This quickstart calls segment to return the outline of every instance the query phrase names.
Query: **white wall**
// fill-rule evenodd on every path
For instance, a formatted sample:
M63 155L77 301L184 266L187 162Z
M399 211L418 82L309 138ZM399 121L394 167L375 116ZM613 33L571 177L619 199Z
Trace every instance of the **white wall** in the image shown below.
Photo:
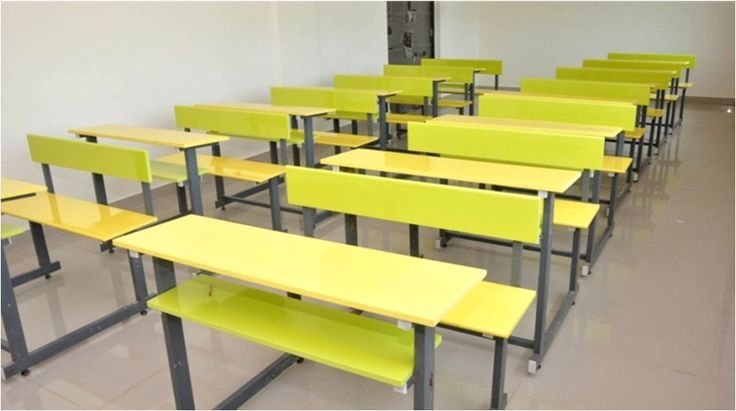
M173 128L173 105L222 100L268 102L270 85L330 85L335 72L361 73L378 72L387 59L386 8L383 2L347 3L288 2L158 2L24 3L2 2L1 144L2 175L42 183L41 166L30 162L25 135L30 132L72 137L65 131L72 127L109 123L116 123ZM87 174L55 168L53 172L57 192L89 199L94 199L91 178ZM268 149L264 143L238 140L225 144L224 153L245 156ZM111 179L107 183L109 199L114 200L139 192L139 185ZM169 151L143 145L154 157Z
M557 66L580 66L583 58L606 58L606 52L613 51L680 53L692 53L698 55L698 66L691 78L696 83L689 95L711 97L734 98L734 2L533 2L438 2L439 50L441 56L456 57L498 58L504 61L504 74L501 78L501 86L518 87L521 77L553 77ZM476 50L468 50L468 44L476 31L478 40Z

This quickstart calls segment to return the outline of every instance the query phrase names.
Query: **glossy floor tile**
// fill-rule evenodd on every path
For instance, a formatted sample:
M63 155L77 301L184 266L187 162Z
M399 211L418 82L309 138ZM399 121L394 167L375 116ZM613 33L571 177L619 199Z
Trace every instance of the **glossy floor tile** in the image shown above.
M510 409L589 408L734 409L734 116L723 107L689 103L684 126L674 132L618 208L616 229L589 277L579 277L581 292L536 376L527 374L528 350L510 346L506 382ZM16 376L2 383L2 409L171 409L174 405L159 313L152 312L123 322L33 368L28 377ZM38 280L15 289L30 348L35 348L133 300L128 263L124 252L100 253L95 242L47 229L51 255L62 262L63 269L47 280ZM411 408L413 396L394 393L391 387L307 361L293 366L241 408L248 409L374 409ZM279 356L278 352L193 324L184 325L197 408L209 409ZM481 409L489 406L493 345L491 341L443 330L444 342L436 353L435 407L450 409ZM510 282L510 249L453 238L447 249L435 249L436 229L420 228L420 249L423 257L485 268L491 281ZM408 227L359 217L359 245L408 254ZM204 178L206 215L269 228L269 209L233 204L222 210L212 208L214 189L211 178ZM553 314L566 292L569 260L553 256L548 316ZM12 273L33 267L35 255L26 234L7 248ZM344 242L343 218L337 215L318 225L317 237ZM164 217L177 213L173 187L166 187L156 191L157 215ZM538 255L525 251L521 285L535 289ZM571 231L554 229L555 248L570 248ZM290 233L301 233L301 218L284 212L284 223ZM516 333L530 338L533 328L533 312L528 312ZM149 290L155 289L151 262L146 258L145 267ZM140 199L132 198L120 202L125 207L142 210ZM179 282L192 275L193 269L176 267ZM227 181L229 193L249 186L242 183ZM3 351L3 364L10 359Z

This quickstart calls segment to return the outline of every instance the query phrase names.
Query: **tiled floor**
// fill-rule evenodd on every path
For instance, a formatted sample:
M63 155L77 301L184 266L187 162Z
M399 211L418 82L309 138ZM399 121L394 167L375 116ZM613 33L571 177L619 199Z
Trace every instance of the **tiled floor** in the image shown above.
M581 292L539 372L534 377L526 373L529 351L511 346L507 374L508 408L734 408L734 116L723 107L689 104L685 121L619 207L616 229L590 278L581 278ZM173 408L173 402L159 314L153 312L117 326L33 368L29 377L16 376L2 383L2 408L15 409L113 408L142 409ZM47 230L52 256L61 260L64 269L48 280L39 280L16 289L28 342L32 349L133 299L126 253L100 254L94 242ZM394 393L390 387L307 361L291 368L243 407L264 409L327 408L411 408L413 396ZM197 407L209 409L277 356L276 352L188 323L185 328ZM489 401L492 344L485 340L442 330L445 340L437 352L435 407L485 409ZM509 282L510 250L456 239L444 250L433 249L435 230L421 229L421 250L425 257L487 268L490 280ZM407 253L407 227L360 219L360 245ZM266 209L234 205L223 211L207 208L206 215L266 227L271 223ZM33 266L33 251L27 238L18 239L7 251L13 273ZM555 256L552 269L552 310L565 293L567 260ZM335 217L319 225L317 237L343 241L342 218ZM166 189L155 201L161 216L171 215L177 210L173 190ZM522 285L534 288L537 256L526 252ZM299 216L284 214L289 232L301 233ZM519 334L530 335L533 316L529 313L519 328ZM555 230L556 243L566 247L571 233ZM213 188L207 179L205 204L212 204ZM152 269L147 261L148 286L153 289ZM185 279L190 271L179 268L179 279ZM3 364L10 359L3 351Z

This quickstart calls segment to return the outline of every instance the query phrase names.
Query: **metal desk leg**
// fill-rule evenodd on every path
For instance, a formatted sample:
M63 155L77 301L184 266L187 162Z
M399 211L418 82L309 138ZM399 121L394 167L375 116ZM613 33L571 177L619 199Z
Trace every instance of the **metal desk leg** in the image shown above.
M514 286L519 287L521 283L522 261L522 256L523 246L521 242L515 241L512 244L512 271L510 284Z
M554 193L547 193L544 202L544 208L541 241L540 260L537 293L536 315L534 331L533 352L532 358L529 362L528 367L528 372L535 373L541 366L541 362L546 343L545 338L547 302L549 283L548 285L551 257L551 252L552 246L551 242L552 222L554 210Z
M2 266L1 278L2 310L1 310L3 326L7 340L7 350L10 354L13 361L16 362L28 355L28 350L19 314L16 300L13 288L11 284L10 273L5 253L5 246L10 243L7 239L3 239L1 252ZM27 370L23 370L23 374L27 374Z
M271 211L272 229L276 231L283 231L282 226L281 212L280 207L279 191L278 176L270 179L268 183L269 187L269 192Z
M507 395L504 391L505 374L508 340L500 337L493 337L495 344L493 366L492 387L490 409L495 410L501 410L506 408L507 399Z
M38 263L38 268L22 273L11 278L11 283L13 287L20 285L42 276L49 279L51 273L60 270L61 266L59 261L51 262L44 234L43 227L39 224L33 222L29 222L31 234Z
M200 177L199 177L197 160L196 149L192 147L184 150L187 174L190 190L190 198L193 213L199 215L203 215L203 209L201 192Z
M305 139L304 143L306 160L306 167L315 168L315 162L313 124L313 117L303 117L303 123ZM303 210L303 227L304 235L310 237L314 237L315 219L315 214L316 210L314 208L304 207Z
M344 214L345 222L345 240L346 244L353 245L358 245L357 227L357 219L356 215L350 214Z
M223 202L225 194L224 183L223 177L219 176L214 176L215 183L216 197L216 206L222 204L220 208L225 209ZM219 143L216 143L211 146L211 151L213 156L217 157L221 157L221 148ZM186 214L186 198L185 193L183 198L180 197L179 204L181 214ZM182 210L182 206L184 207ZM177 190L178 192L178 185Z
M414 409L421 410L433 409L433 397L434 351L435 327L428 327L414 323Z
M410 255L416 257L420 257L419 246L419 241L418 226L414 224L409 224L409 228L410 250Z
M439 114L439 82L433 80L432 108L432 116L436 118Z
M386 119L387 112L386 111L386 96L378 96L379 114L379 143L380 149L385 150L387 146L388 142L388 132L389 134L388 125Z
M596 259L595 240L596 222L597 218L594 218L590 225L588 230L586 250L586 264L583 268L583 275L588 275L592 272L592 267ZM593 192L593 196L591 200L592 203L599 204L600 196L601 171L594 171Z

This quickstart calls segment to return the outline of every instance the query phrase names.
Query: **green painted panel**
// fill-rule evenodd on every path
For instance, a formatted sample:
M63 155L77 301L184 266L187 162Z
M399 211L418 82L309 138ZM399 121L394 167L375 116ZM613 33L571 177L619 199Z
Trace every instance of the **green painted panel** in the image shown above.
M394 76L353 75L335 75L334 79L335 87L339 89L362 89L385 90L401 90L401 96L411 96L432 97L433 93L433 80L425 78L417 78Z
M474 76L473 69L468 67L436 66L399 65L384 65L383 74L389 76L407 76L412 77L417 76L422 77L447 78L449 82L471 84L474 80Z
M507 128L501 127L422 123L408 123L408 148L413 151L439 154L456 157L555 168L561 168L575 170L599 170L603 167L604 149L604 139L599 137Z
M27 138L32 161L40 163L73 169L142 182L151 182L152 178L148 152L143 150L110 145L87 142L82 140L66 139L29 134Z
M291 204L422 226L455 230L463 232L537 244L541 233L542 200L535 196L523 195L428 183L300 167L286 166L287 198Z
M487 75L501 75L503 72L503 64L501 60L466 59L427 58L421 58L421 66L453 66L477 68L483 68L486 70L478 74Z
M257 111L246 111L239 109L225 109L185 106L174 106L177 127L201 130L227 136L258 139L273 141L284 139L288 140L290 135L290 124L288 114Z
M303 301L243 286L226 280L204 275L200 275L149 300L149 307L283 352L287 352L307 359L398 387L403 386L413 374L413 331L400 329L396 324L313 303ZM441 339L438 335L434 344L439 345Z
M26 229L9 223L2 222L0 225L0 237L4 240L15 236L21 234L26 231Z
M585 59L583 62L583 67L592 67L603 68L622 69L645 70L666 70L674 72L673 78L679 79L680 78L683 66L682 64L665 62L634 60L616 60L594 59Z
M621 82L632 83L642 83L654 85L657 89L665 89L669 88L671 79L673 75L673 71L647 70L634 70L595 68L558 67L556 71L556 79L562 79Z
M527 93L540 95L601 98L611 98L632 99L637 105L648 106L650 99L650 90L647 85L634 83L625 83L594 81L549 79L533 78L522 78L521 83L521 94Z
M618 103L598 102L561 98L495 94L491 93L478 97L479 116L529 120L562 122L606 126L620 127L624 130L631 130L635 129L636 113L636 106L632 104Z
M378 114L378 98L376 93L367 90L341 89L322 87L271 87L271 103L276 105L331 108L339 111Z
M693 54L673 54L651 53L628 53L610 52L607 57L610 59L641 60L673 61L683 61L687 62L686 68L695 69L697 62L697 56Z

